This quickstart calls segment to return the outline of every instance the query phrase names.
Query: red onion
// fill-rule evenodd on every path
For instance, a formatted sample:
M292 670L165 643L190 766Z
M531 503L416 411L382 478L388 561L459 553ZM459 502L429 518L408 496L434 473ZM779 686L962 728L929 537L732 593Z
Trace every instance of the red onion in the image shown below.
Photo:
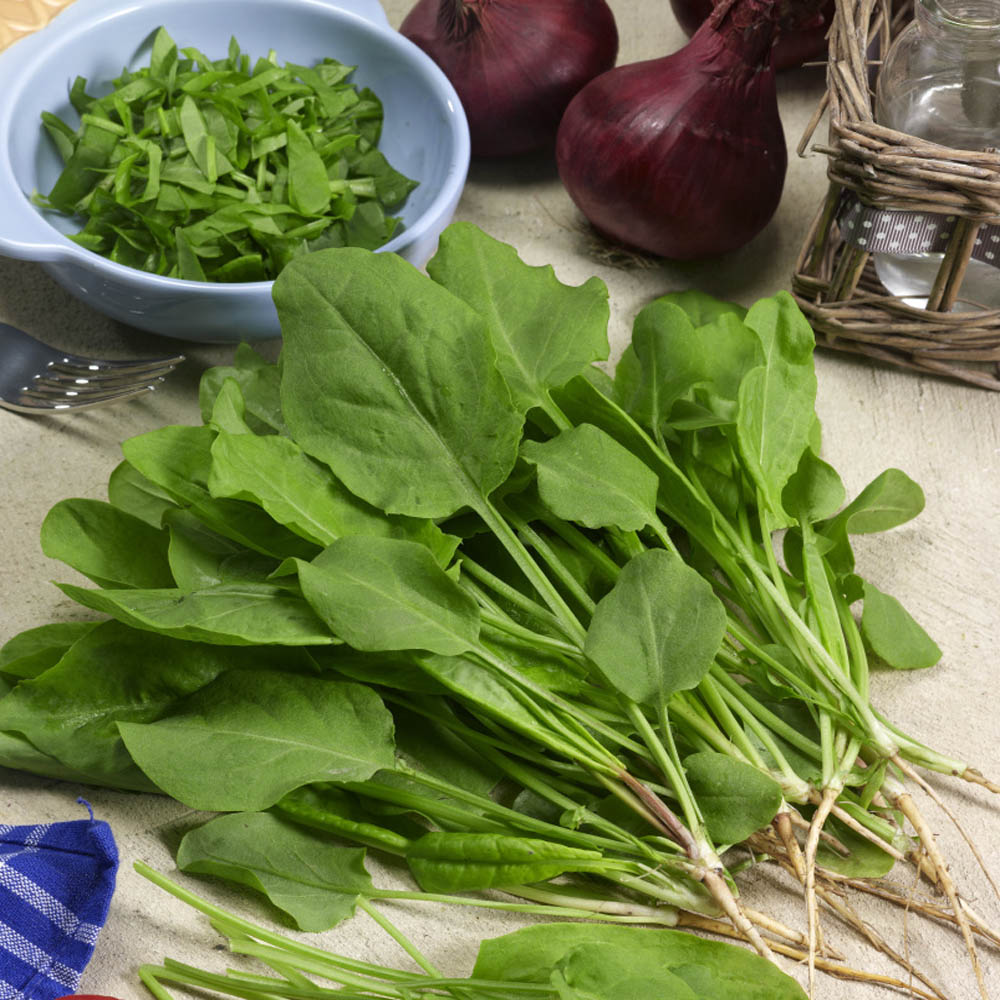
M591 79L615 65L619 40L613 15L605 0L420 0L404 20L399 31L434 58L456 89L468 117L473 156L513 155L544 147L553 141L562 113L576 92Z
M826 36L835 13L835 0L784 0L779 21L779 31L774 56L775 70L782 70L799 67L806 62L826 59L828 50ZM670 4L679 24L686 34L693 35L713 10L714 0L670 0Z
M623 244L668 258L687 259L716 255L744 245L767 224L779 203L787 164L787 152L777 106L771 48L777 14L777 0L720 0L709 18L684 48L666 57L618 67L599 76L580 91L567 108L557 135L556 156L561 178L575 203L599 232Z

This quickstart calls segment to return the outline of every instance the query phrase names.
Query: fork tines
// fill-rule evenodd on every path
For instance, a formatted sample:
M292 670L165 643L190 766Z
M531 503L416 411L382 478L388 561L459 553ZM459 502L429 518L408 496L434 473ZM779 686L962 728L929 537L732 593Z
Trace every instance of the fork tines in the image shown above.
M19 399L13 402L30 409L74 409L111 403L155 390L185 357L180 356L139 361L98 361L67 355L58 360L49 362L44 370L34 375L28 383L20 387Z

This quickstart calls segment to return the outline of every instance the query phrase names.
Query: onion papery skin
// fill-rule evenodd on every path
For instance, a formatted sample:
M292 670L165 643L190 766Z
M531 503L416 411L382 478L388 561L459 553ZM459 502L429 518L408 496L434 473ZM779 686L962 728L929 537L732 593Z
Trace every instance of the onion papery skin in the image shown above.
M618 67L598 77L577 94L566 111L557 136L556 155L560 176L573 201L600 233L616 242L662 257L681 260L715 256L743 246L767 225L780 201L787 165L787 152L778 108L768 42L756 37L756 52L749 53L743 31L773 32L757 12L773 8L767 0L738 0L735 7L755 14L751 29L735 29L729 21L718 30L708 20L684 48L666 57Z
M835 0L786 0L779 22L779 31L774 53L775 70L781 71L800 67L807 62L826 60L828 53L827 35L835 13ZM670 5L681 28L688 36L692 36L711 13L715 0L670 0Z
M478 157L511 156L551 146L564 110L575 94L590 80L614 66L618 51L618 33L613 13L604 0L420 0L400 25L400 32L426 52L438 64L457 91L469 123L472 155Z

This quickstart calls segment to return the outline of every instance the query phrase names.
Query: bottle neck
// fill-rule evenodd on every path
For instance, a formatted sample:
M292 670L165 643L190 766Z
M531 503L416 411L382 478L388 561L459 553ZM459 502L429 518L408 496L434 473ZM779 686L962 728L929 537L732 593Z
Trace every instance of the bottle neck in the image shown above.
M967 53L988 55L1000 53L1000 0L915 0L915 19L921 32L938 44L948 46Z

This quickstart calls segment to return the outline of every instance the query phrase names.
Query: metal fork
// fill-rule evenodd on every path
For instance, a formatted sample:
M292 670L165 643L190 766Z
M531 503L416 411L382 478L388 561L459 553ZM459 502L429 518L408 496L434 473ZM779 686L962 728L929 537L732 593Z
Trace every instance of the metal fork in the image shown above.
M149 359L105 360L68 354L49 347L20 330L0 322L0 407L17 412L32 414L62 412L111 404L154 390L164 381L164 377L185 359L183 355Z

